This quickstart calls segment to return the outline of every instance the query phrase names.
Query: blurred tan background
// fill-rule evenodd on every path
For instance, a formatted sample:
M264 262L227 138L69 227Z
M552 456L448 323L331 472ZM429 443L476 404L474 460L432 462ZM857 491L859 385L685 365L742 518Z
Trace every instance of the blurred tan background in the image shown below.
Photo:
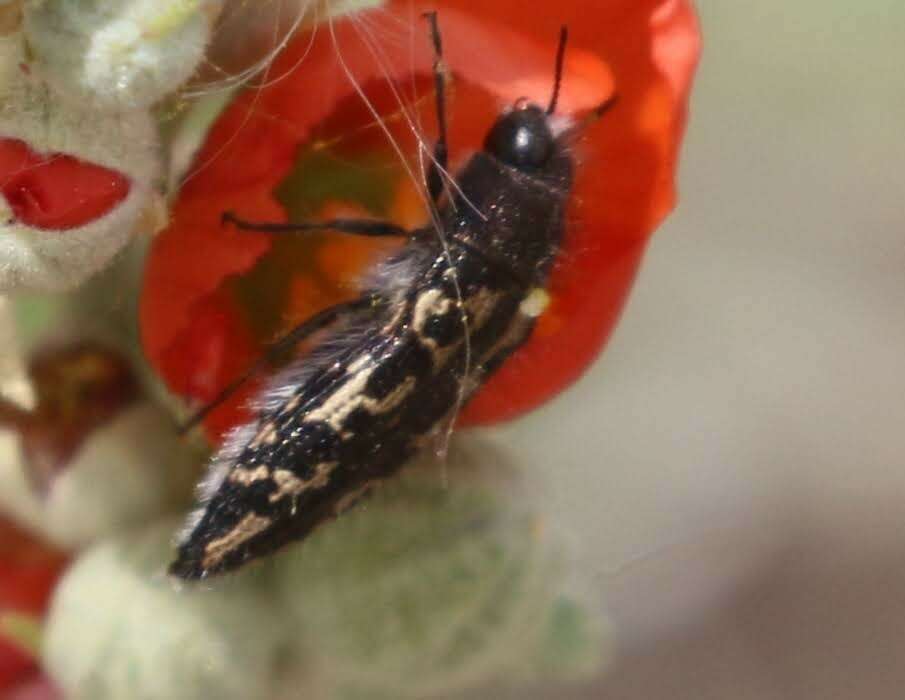
M520 462L540 465L554 518L586 555L616 629L619 650L606 680L586 697L635 698L874 698L905 698L905 4L888 0L760 0L750 3L710 0L700 3L705 43L681 172L681 205L653 242L625 315L608 350L587 379L547 409L488 437Z

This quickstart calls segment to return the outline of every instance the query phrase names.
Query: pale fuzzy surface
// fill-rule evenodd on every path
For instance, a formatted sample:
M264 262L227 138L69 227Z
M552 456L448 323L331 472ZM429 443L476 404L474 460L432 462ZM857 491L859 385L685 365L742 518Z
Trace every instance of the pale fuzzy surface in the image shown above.
M322 19L329 17L336 17L379 7L385 4L382 0L322 0L320 9Z
M63 291L78 285L107 265L129 240L142 216L154 200L156 181L161 170L157 129L151 115L143 111L117 113L90 111L62 103L38 77L17 69L0 75L0 136L22 140L38 153L62 153L121 172L131 178L131 188L127 197L107 215L80 227L61 231L39 230L14 221L8 203L0 196L0 293L24 291ZM7 63L17 64L22 55L21 37L0 39L0 53Z
M296 33L339 16L383 6L385 0L254 0L226 0L215 28L206 59L199 72L199 79L188 88L189 95L218 93L228 88L249 84L259 84L282 78L268 70L274 58Z
M10 432L0 430L0 512L65 549L76 549L183 507L191 490L191 481L197 472L193 467L194 458L179 441L173 423L155 407L144 403L129 408L86 441L64 473L58 478L46 499L37 497L26 479L17 436Z
M19 64L23 57L23 48L22 37L20 33L15 32L11 34L0 36L0 92L5 92L12 81L17 80L17 76L21 69Z
M137 403L125 408L86 439L45 500L38 499L26 481L18 436L10 430L0 430L0 513L67 549L80 547L130 526L142 524L165 513L184 508L189 499L193 480L198 472L198 457L176 433L176 422L160 408L147 403ZM0 345L5 351L0 359L0 395L32 411L36 398L23 359L45 347L86 341L129 354L130 305L117 306L134 296L135 275L128 256L120 264L70 295L45 295L21 299L0 298Z
M78 105L87 103L100 110L126 110L146 108L173 92L191 77L202 60L211 37L212 21L222 2L203 2L199 0L46 0L26 5L24 28L34 57L34 66L59 93Z
M158 140L155 124L150 114L142 110L105 114L85 106L78 108L60 101L39 77L17 68L4 71L5 80L0 86L0 135L27 141L36 151L68 153L87 161L120 171L141 182L146 182L158 176ZM25 56L21 36L0 38L0 57L14 65Z
M109 214L84 226L60 232L40 230L20 224L0 224L0 293L32 291L66 291L77 286L108 265L129 241L147 203L150 193L146 188L135 187L121 204ZM0 222L10 215L5 203L0 197Z
M449 483L438 474L436 461L427 457L400 477L378 488L371 497L298 547L288 549L279 560L281 576L276 579L287 613L297 619L323 677L331 680L334 697L437 699L485 687L492 682L521 687L527 682L584 679L600 670L607 653L601 616L585 607L586 599L565 592L562 544L534 510L537 504L514 478L495 472L487 451L452 449L449 456ZM491 697L479 691L474 697Z
M241 700L278 697L274 691L286 631L270 599L267 582L254 575L234 579L218 590L179 590L164 575L173 523L166 520L141 532L124 535L89 550L69 570L56 591L45 632L44 666L71 700Z
M556 542L532 512L534 502L513 498L517 485L487 466L485 451L470 455L454 451L450 461L456 468L447 484L434 470L410 469L352 512L313 534L303 545L230 575L182 588L162 575L172 555L168 540L176 523L170 520L118 536L85 552L66 574L55 595L47 623L44 661L50 674L73 700L138 700L216 698L227 700L311 698L422 698L477 687L502 678L508 685L538 678L582 678L597 670L606 654L605 634L571 587L567 589Z

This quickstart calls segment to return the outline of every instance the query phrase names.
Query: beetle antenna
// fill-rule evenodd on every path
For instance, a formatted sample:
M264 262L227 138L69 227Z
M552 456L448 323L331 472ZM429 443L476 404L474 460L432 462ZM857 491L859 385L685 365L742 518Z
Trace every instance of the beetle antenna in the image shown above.
M427 19L430 25L430 34L434 49L433 73L435 86L436 112L439 134L435 144L433 158L427 174L426 182L430 198L436 204L444 190L444 183L442 175L448 170L448 131L447 120L445 67L443 61L443 51L442 40L436 11L424 13L423 17Z
M565 51L568 39L568 26L562 25L560 32L560 38L556 57L554 86L549 105L546 111L547 115L552 115L555 111L558 103L563 75Z

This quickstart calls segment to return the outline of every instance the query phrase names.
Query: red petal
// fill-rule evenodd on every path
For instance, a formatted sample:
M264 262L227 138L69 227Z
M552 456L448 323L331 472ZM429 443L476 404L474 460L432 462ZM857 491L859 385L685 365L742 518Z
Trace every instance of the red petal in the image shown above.
M175 393L203 405L215 399L221 390L253 363L257 356L257 345L250 330L244 322L238 306L226 290L220 290L195 304L191 311L192 323L176 336L159 357L159 367L163 375L168 378L170 389ZM249 417L243 406L258 385L251 381L230 403L215 410L205 423L212 438L217 439L231 427Z
M82 226L107 214L129 195L131 181L121 173L59 153L38 154L22 141L0 137L0 190L11 208L17 221L39 229L64 230Z
M54 587L65 564L65 557L24 533L5 520L0 519L0 613L9 612L31 615L43 615ZM22 680L35 669L35 660L14 644L0 637L0 693L11 684Z
M27 678L37 670L36 660L18 647L0 638L0 695L7 698L6 691Z
M283 210L274 200L267 185L247 190L240 190L231 196L199 194L180 198L172 214L173 224L155 239L145 270L140 316L143 346L151 363L158 365L177 337L194 323L194 306L213 293L227 277L247 271L271 247L271 238L267 235L241 232L230 226L221 226L220 219L224 210L236 208L250 218L274 221L286 219Z
M8 695L4 696L7 700L64 700L62 693L48 678L42 675L35 675L8 691Z
M0 608L32 613L43 611L57 577L66 562L65 557L45 544L34 539L0 517Z

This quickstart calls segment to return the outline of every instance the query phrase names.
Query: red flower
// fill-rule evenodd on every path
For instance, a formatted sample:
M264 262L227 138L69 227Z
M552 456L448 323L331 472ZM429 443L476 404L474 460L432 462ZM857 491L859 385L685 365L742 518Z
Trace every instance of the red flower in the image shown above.
M478 148L499 111L523 95L544 103L552 88L552 61L561 24L571 29L559 112L579 118L616 91L620 102L605 118L588 126L577 149L578 171L566 244L549 286L553 300L532 338L470 403L464 419L484 423L512 417L541 404L575 380L597 355L619 315L648 236L674 205L674 176L689 90L699 48L696 21L688 0L563 0L526 6L519 0L443 0L427 3L398 0L382 10L337 22L313 36L299 36L277 59L265 89L244 91L218 120L198 158L196 172L182 190L170 228L157 239L148 262L141 311L142 333L147 355L174 391L202 401L209 399L272 340L299 319L355 293L361 270L386 251L386 243L364 242L339 234L274 238L220 227L221 212L231 210L248 219L280 221L323 215L326 207L357 206L407 225L423 223L425 216L409 177L346 75L352 74L412 163L418 147L388 80L409 100L417 92L416 116L431 139L434 132L430 49L421 12L439 11L448 66L453 76L450 98L452 163ZM207 427L216 433L237 419L236 402L213 415Z
M5 696L5 700L64 700L61 691L44 675L36 674L9 691Z
M121 173L59 153L38 154L21 140L0 137L0 193L5 198L17 221L39 229L62 230L76 228L103 216L117 206L129 193L131 182Z
M14 617L39 620L43 616L51 593L65 562L64 557L29 537L7 522L0 518L0 695L4 696L12 686L29 678L37 669L36 660L16 640L11 639L5 623Z

